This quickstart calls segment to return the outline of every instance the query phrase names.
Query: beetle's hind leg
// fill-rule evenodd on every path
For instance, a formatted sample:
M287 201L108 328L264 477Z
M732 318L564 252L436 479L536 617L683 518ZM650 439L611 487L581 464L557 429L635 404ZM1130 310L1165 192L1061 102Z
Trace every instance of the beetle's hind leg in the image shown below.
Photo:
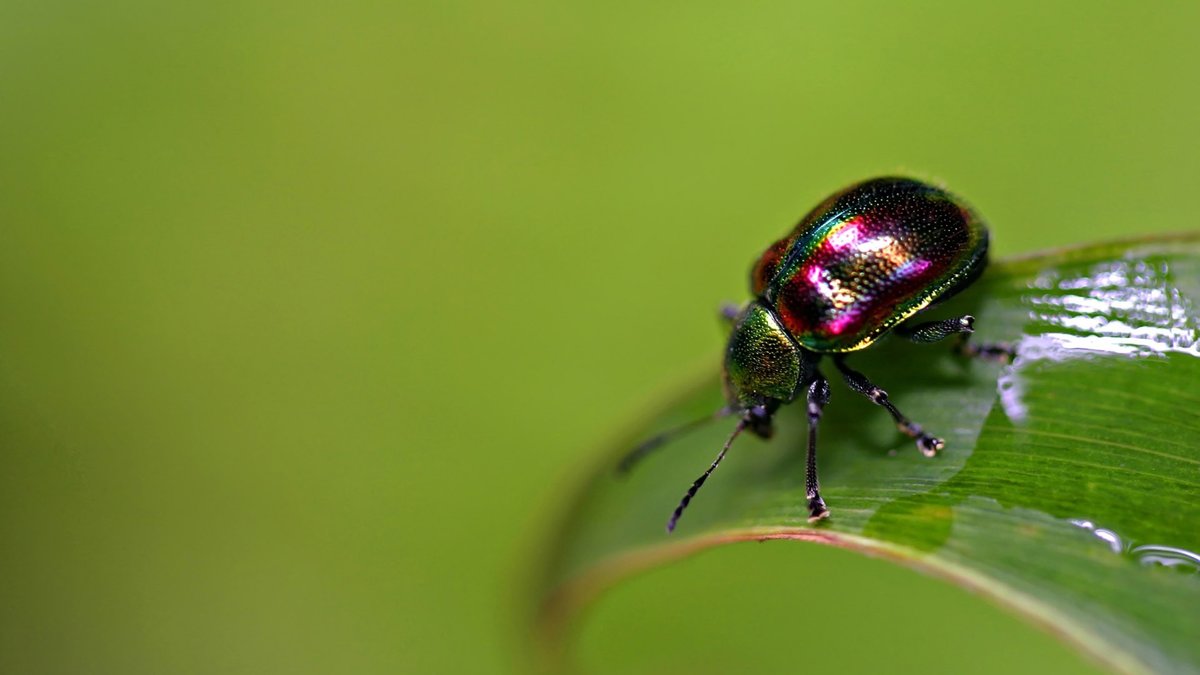
M974 316L964 315L953 319L925 322L910 326L898 326L895 332L915 342L922 343L938 342L953 335L958 336L953 348L956 354L1002 363L1010 362L1016 355L1012 346L1006 343L973 343L968 340L973 332Z
M952 335L959 335L965 338L973 332L974 317L970 315L963 316L951 319L924 322L910 326L906 324L897 327L896 332L914 342L921 343L932 343L940 341Z
M852 390L865 396L874 403L886 409L894 419L900 431L914 439L919 450L927 457L932 457L945 446L942 439L927 434L920 425L913 422L900 412L890 400L886 391L874 385L865 375L848 367L842 356L834 357L834 363L842 374L847 384Z
M1016 354L1014 347L1010 344L1003 342L988 343L970 342L967 335L963 335L957 342L953 348L955 353L965 356L1003 364L1011 363L1015 358Z

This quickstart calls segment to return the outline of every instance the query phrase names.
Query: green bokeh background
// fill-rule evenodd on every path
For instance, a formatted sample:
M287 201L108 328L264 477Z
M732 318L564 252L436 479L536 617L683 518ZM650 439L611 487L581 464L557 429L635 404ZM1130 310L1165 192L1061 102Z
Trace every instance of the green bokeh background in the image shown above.
M743 298L750 259L823 195L859 177L900 170L945 181L991 220L998 255L1115 236L1193 229L1200 157L1197 6L1114 3L831 3L293 2L95 3L6 0L0 10L0 671L14 673L519 673L526 581L558 509L603 441L716 359L722 339L713 314L719 300ZM729 547L638 578L605 597L581 625L578 653L586 672L868 671L1087 671L1092 667L1049 637L956 588L846 551L780 543Z

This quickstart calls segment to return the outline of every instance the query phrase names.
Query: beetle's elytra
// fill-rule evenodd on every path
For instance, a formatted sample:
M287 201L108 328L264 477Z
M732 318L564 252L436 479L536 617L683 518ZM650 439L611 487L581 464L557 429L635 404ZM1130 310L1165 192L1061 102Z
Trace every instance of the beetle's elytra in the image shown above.
M881 178L858 184L827 199L800 222L793 232L770 247L752 269L751 288L763 305L771 309L800 346L821 353L846 352L864 348L884 333L940 297L948 295L979 275L986 264L988 236L982 221L965 204L939 188L913 180Z
M692 484L667 523L670 532L694 495L720 463L735 438L746 428L765 439L772 434L772 418L780 406L805 396L809 423L806 488L811 523L830 515L819 491L816 464L817 425L829 396L829 383L817 366L827 354L850 388L888 410L901 431L912 437L923 454L932 458L944 443L904 416L888 399L887 393L845 363L847 353L867 348L890 331L918 342L934 342L956 335L958 352L1002 361L1012 356L1006 345L977 345L966 342L975 321L971 315L914 324L913 318L928 307L964 289L982 273L987 263L988 233L985 224L966 203L941 188L909 178L885 177L857 183L827 198L803 218L790 234L771 245L751 269L752 300L743 308L724 311L733 326L725 353L724 380L727 405L713 417L738 416L738 423L712 465ZM620 467L624 469L692 424L648 440L625 457Z

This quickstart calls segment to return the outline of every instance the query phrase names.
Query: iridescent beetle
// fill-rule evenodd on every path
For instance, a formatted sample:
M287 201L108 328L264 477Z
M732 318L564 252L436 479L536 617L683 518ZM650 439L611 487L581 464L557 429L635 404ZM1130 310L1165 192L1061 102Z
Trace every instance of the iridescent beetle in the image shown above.
M724 384L727 406L708 417L651 438L630 452L619 465L622 472L674 436L710 419L737 415L738 424L709 468L691 485L668 521L667 530L672 531L687 505L724 457L736 437L746 429L765 439L773 434L772 418L779 407L803 396L807 397L808 434L806 492L811 523L827 517L830 513L819 491L816 463L817 424L830 395L829 383L817 365L828 354L850 388L888 411L901 431L914 439L923 455L933 457L945 444L903 415L889 399L887 393L845 363L846 354L866 348L891 331L923 344L958 335L958 352L1002 361L1012 356L1006 345L977 345L966 342L975 321L971 315L913 324L909 320L923 310L960 292L978 278L987 264L988 232L982 220L961 200L938 187L908 178L884 177L861 182L832 195L806 215L791 233L770 246L750 271L754 299L743 309L727 308L722 312L734 325L725 353Z

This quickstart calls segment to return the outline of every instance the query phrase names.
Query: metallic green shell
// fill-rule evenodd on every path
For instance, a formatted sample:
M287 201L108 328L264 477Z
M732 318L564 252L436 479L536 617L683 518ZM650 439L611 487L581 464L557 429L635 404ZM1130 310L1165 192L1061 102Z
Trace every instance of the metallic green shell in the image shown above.
M802 375L802 359L799 350L772 313L758 303L751 303L739 316L727 347L725 363L725 379L727 399L732 403L747 406L757 404L764 397L788 401L792 399Z

